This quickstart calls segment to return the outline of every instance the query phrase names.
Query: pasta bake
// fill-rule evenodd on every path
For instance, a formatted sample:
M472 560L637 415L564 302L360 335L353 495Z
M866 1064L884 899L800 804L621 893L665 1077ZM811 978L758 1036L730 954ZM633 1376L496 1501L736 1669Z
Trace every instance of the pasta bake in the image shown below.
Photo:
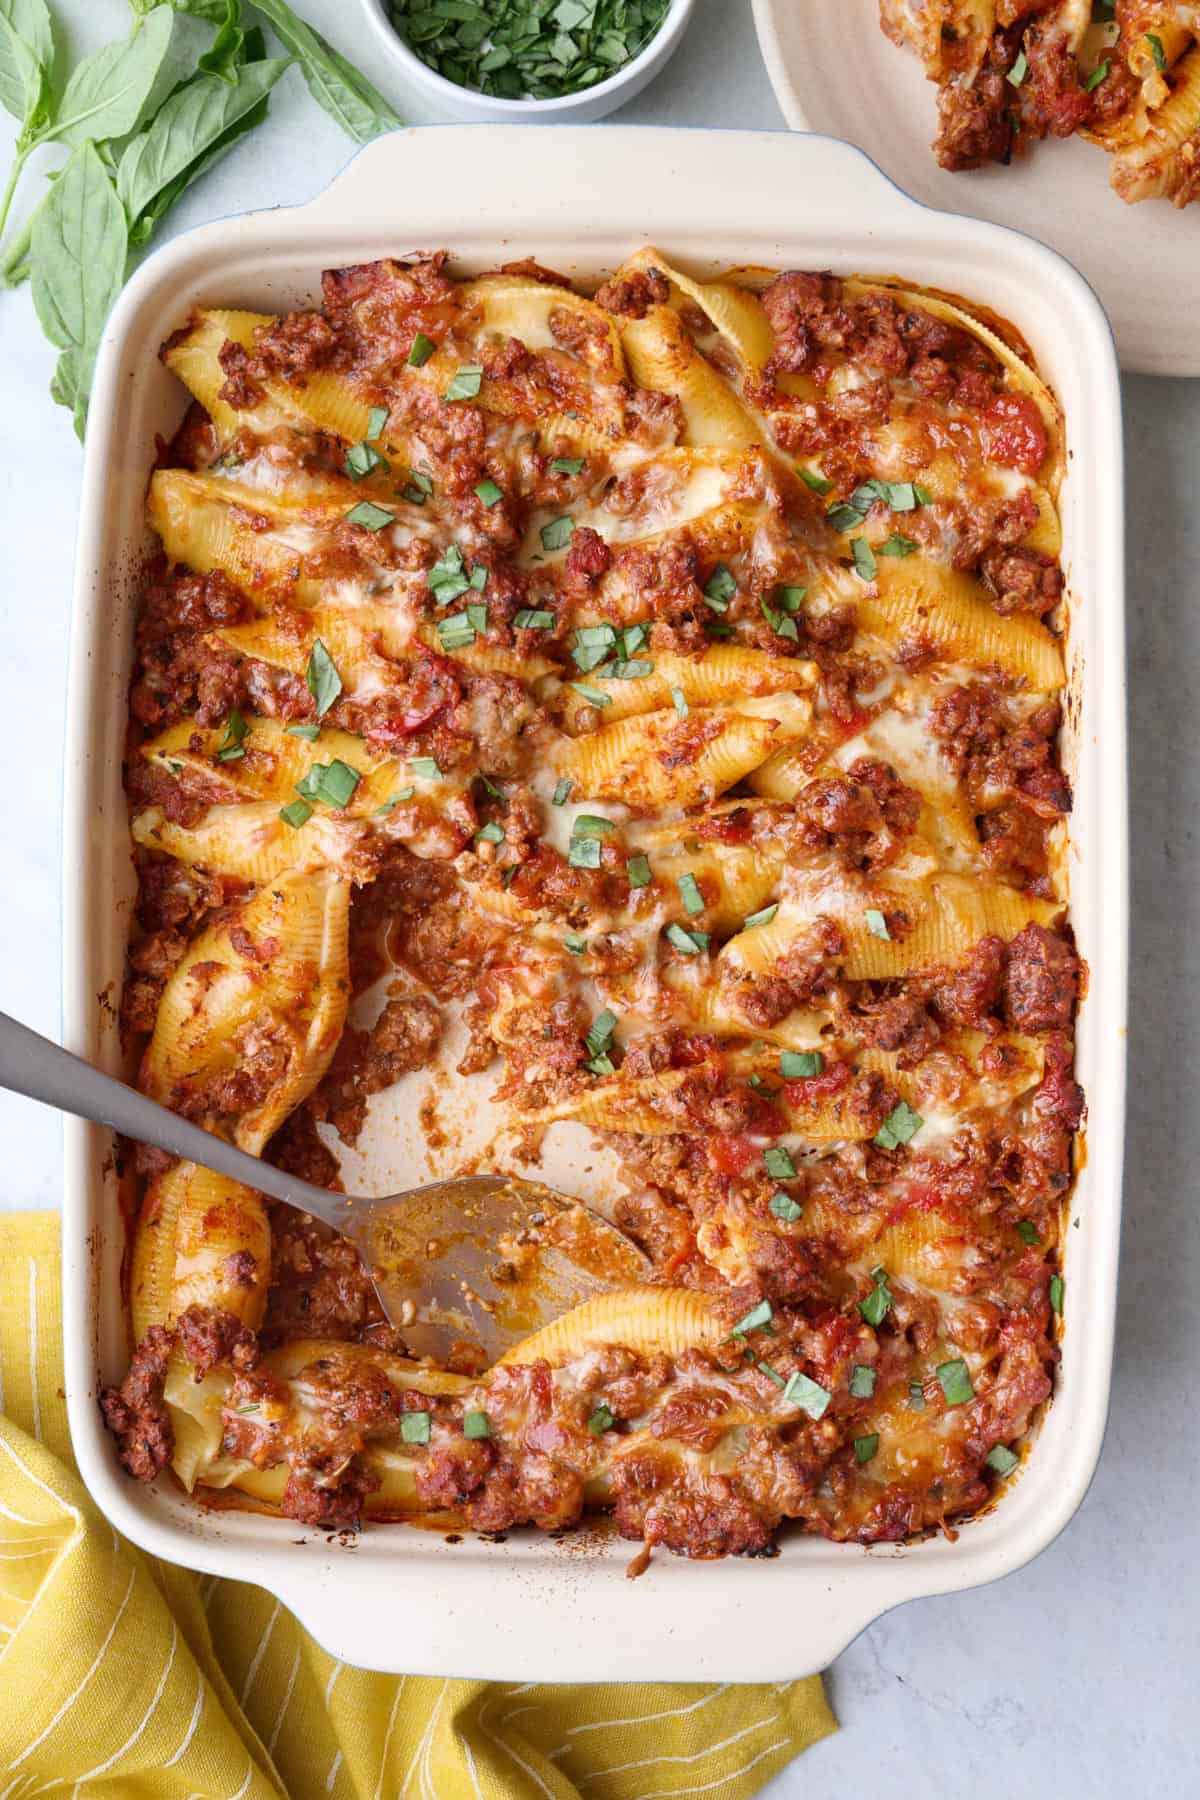
M939 163L949 170L972 169L990 162L1007 163L1037 139L1080 135L1112 154L1111 185L1125 202L1167 198L1180 208L1200 198L1200 4L1187 0L880 0L881 23L888 36L920 56L928 78L938 84L939 129L934 147Z
M959 1521L990 1503L1051 1391L1063 1290L1058 1248L1084 1098L1073 1077L1073 1024L1082 975L1065 911L1068 784L1057 753L1066 627L1057 500L1066 454L1056 401L1003 323L900 281L749 269L701 282L645 248L589 297L532 260L468 278L440 255L326 272L320 311L196 310L162 350L193 402L148 482L148 519L159 543L137 622L126 774L139 893L122 1017L146 1093L248 1149L329 1187L383 1090L434 1081L453 1024L458 1071L498 1098L533 1163L556 1131L593 1133L623 1173L614 1218L652 1260L652 1282L591 1300L483 1369L468 1347L434 1368L386 1324L353 1249L313 1221L194 1166L139 1149L140 1198L129 1260L132 1365L101 1403L130 1473L324 1526L424 1515L486 1531L564 1527L601 1508L626 1537L698 1557L770 1552L785 1520L835 1540L896 1541Z

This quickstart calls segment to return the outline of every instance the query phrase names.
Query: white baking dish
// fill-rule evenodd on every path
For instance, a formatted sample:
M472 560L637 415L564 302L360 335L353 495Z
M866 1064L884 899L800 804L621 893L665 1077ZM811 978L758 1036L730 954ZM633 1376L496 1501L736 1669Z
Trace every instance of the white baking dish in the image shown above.
M113 1523L145 1549L194 1568L260 1583L282 1598L331 1651L350 1662L397 1671L526 1679L776 1679L820 1669L871 1620L902 1600L978 1585L1015 1569L1047 1545L1079 1506L1099 1453L1106 1415L1115 1299L1121 1174L1127 913L1120 409L1113 345L1103 313L1083 281L1051 251L1002 228L924 210L895 190L858 151L817 137L692 131L474 126L400 132L365 149L329 191L309 206L217 222L172 242L138 271L111 317L97 371L88 439L77 575L66 756L65 1043L113 1070L120 1062L111 1002L119 990L132 884L120 768L136 570L145 543L141 507L155 432L172 430L183 399L155 352L194 302L277 309L311 300L322 268L447 244L468 270L531 254L573 276L596 277L645 242L702 273L736 261L897 274L984 301L1023 330L1065 407L1070 456L1064 494L1065 555L1075 607L1069 765L1075 778L1073 917L1091 979L1080 1017L1079 1063L1090 1101L1086 1164L1078 1184L1066 1257L1066 1328L1061 1379L1026 1467L994 1511L965 1525L958 1537L870 1551L786 1534L779 1560L693 1564L660 1554L640 1581L626 1581L629 1545L512 1534L505 1544L443 1540L406 1526L373 1526L352 1545L261 1516L201 1510L165 1482L146 1490L121 1473L95 1403L100 1384L120 1377L128 1350L119 1283L123 1236L106 1133L68 1123L64 1241L67 1390L76 1455L88 1488ZM384 1155L364 1176L384 1188L395 1167Z

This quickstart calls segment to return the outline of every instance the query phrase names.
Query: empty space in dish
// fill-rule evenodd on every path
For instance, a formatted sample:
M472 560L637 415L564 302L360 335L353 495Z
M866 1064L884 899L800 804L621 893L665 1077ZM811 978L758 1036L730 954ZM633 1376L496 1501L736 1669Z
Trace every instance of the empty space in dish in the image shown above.
M157 360L157 347L196 302L277 310L314 302L322 268L445 246L466 272L530 254L575 280L596 281L644 242L700 275L743 263L896 274L982 302L1020 327L1065 408L1069 454L1063 497L1064 563L1074 601L1071 732L1065 753L1076 787L1071 869L1072 917L1092 981L1079 1019L1078 1060L1093 1119L1066 1249L1067 1325L1061 1383L1024 1471L997 1508L948 1538L873 1552L785 1533L779 1560L692 1564L659 1555L639 1582L624 1580L631 1547L595 1530L558 1543L518 1533L501 1545L376 1524L354 1541L299 1529L291 1521L199 1508L164 1481L146 1491L121 1474L94 1401L99 1385L119 1375L127 1345L119 1282L123 1232L106 1134L70 1123L64 1244L68 1390L79 1467L104 1511L129 1537L164 1557L268 1586L337 1654L357 1663L413 1672L534 1679L765 1679L821 1668L865 1624L899 1600L983 1582L1016 1567L1055 1536L1083 1495L1098 1451L1107 1400L1120 1185L1124 979L1123 697L1119 423L1112 352L1101 315L1083 285L1057 258L1005 232L928 213L906 201L850 148L818 140L757 134L476 127L397 134L363 152L329 193L308 207L216 224L175 242L139 272L111 321L95 390L82 522L67 750L65 1031L68 1047L120 1068L114 1021L133 891L120 767L137 573L147 543L141 512L155 431L169 436L183 412L183 393ZM479 1103L495 1076L471 1078L467 1103L429 1071L378 1097L357 1153L337 1147L348 1190L387 1192L492 1150L493 1113ZM539 1178L603 1203L617 1187L611 1160L574 1125L551 1135ZM431 1085L450 1142L432 1158L420 1125L420 1103ZM477 180L481 165L506 171L481 222Z

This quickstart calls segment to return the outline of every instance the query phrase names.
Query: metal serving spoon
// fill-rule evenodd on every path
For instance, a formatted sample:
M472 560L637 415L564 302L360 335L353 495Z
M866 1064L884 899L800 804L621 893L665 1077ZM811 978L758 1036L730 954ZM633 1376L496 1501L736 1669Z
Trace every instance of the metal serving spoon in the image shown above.
M474 1340L490 1358L597 1291L643 1282L651 1272L648 1260L632 1241L597 1214L537 1183L490 1174L469 1175L390 1195L367 1199L328 1192L238 1149L0 1013L0 1086L189 1160L316 1217L356 1244L387 1318L415 1354L443 1357L455 1341Z

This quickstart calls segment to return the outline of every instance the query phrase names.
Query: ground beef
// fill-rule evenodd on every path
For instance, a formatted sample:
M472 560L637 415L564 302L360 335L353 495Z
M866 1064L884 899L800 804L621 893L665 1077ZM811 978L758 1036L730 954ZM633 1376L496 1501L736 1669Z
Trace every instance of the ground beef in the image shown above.
M995 610L1003 615L1019 612L1042 616L1053 608L1061 597L1063 582L1061 570L1056 560L1045 554L1025 546L989 549L982 558L982 573Z
M930 1004L937 1017L947 1025L972 1029L983 1028L998 1008L1004 984L1006 948L1002 939L992 934L977 941L962 964L952 970L935 971L929 976Z
M345 1143L354 1143L364 1125L369 1097L393 1085L403 1074L429 1066L439 1047L442 1029L441 1013L432 998L418 994L388 1001L374 1026L367 1032L348 1025L344 1030L327 1073L309 1100L312 1118L329 1121Z
M170 1460L174 1449L173 1429L163 1395L168 1359L174 1343L173 1333L155 1325L135 1350L128 1372L119 1388L107 1388L100 1394L100 1404L106 1425L117 1440L119 1458L126 1469L138 1480L151 1482Z
M835 848L847 868L877 870L895 859L904 838L914 829L920 810L920 796L901 782L890 765L874 758L859 758L844 776L820 776L803 787L793 801L798 840L809 849Z
M312 1217L277 1203L269 1203L272 1249L272 1282L259 1341L269 1347L296 1336L356 1340L368 1327L385 1322L375 1290L354 1246Z
M316 370L327 367L335 359L338 349L338 336L333 326L318 313L309 311L279 316L255 338L252 356L252 370L259 381L278 377L290 383L301 384Z
M898 1052L898 1066L903 1069L913 1068L935 1047L941 1036L940 1027L920 992L902 988L897 992L883 994L880 998L868 1000L862 1010L853 1014L853 1023L864 1043L891 1052Z
M364 1499L381 1487L381 1478L355 1458L332 1482L323 1478L319 1471L302 1467L291 1469L280 1505L283 1514L304 1524L328 1527L359 1527Z
M256 1334L234 1315L222 1309L193 1305L180 1315L176 1328L181 1352L192 1365L196 1381L202 1380L217 1364L227 1364L235 1370L244 1371L252 1369L257 1361L258 1349Z
M611 555L607 543L592 527L578 525L573 533L565 561L565 570L568 587L574 593L587 592L610 567Z
M1074 950L1065 939L1032 922L1008 946L1002 998L1004 1017L1013 1028L1028 1032L1069 1029L1079 994L1080 962Z
M214 626L228 626L244 622L252 616L251 602L219 571L200 576L177 571L154 579L144 595L135 636L135 672L130 695L130 710L135 721L154 733L193 711L199 725L214 725L225 719L234 705L245 702L245 692L238 675L237 659L207 636Z
M603 284L595 295L596 303L607 311L629 318L640 319L654 306L667 304L670 294L668 279L659 270L652 268L644 271L639 270Z

